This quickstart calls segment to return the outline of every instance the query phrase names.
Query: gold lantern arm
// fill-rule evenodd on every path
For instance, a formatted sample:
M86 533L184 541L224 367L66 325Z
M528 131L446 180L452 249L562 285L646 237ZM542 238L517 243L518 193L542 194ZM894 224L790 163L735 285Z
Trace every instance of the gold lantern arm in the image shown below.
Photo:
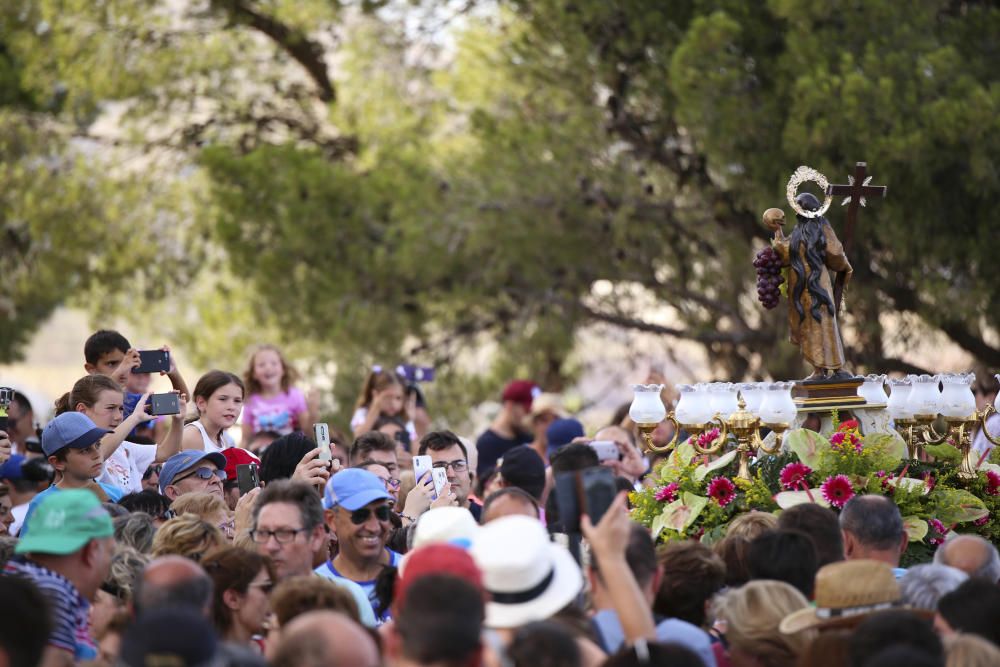
M775 439L773 447L768 447L760 436L760 432L759 428L754 430L753 437L753 446L770 455L778 454L782 448L782 440L784 429L779 430L769 427L775 435Z
M993 405L988 405L983 411L979 419L983 435L987 440L995 446L1000 446L1000 438L994 438L989 432L987 426L987 421L990 415L998 413Z
M666 453L671 451L677 446L681 429L678 422L672 413L668 413L665 419L673 424L674 428L674 435L670 442L660 448L653 444L652 433L659 424L647 425L637 425L646 447L646 451L657 453Z
M710 430L713 425L717 423L720 434L712 443L709 447L705 448L700 446L697 442L697 438L692 439L691 444L698 453L705 455L710 455L718 453L727 441L728 433L728 428L724 420L717 414L705 424L705 431Z
M950 435L950 432L946 430L944 434L939 434L933 429L933 423L919 426L919 431L923 444L932 445L939 445L944 443Z

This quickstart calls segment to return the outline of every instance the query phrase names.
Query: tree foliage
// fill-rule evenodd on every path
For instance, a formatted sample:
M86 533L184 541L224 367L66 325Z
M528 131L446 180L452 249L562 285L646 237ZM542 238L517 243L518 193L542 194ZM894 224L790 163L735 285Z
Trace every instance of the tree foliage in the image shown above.
M15 124L41 118L55 129L56 147L24 149L3 164L37 165L37 154L65 154L55 181L26 177L5 194L3 225L19 219L54 230L68 227L67 210L92 244L60 256L32 231L33 271L68 277L110 265L100 284L120 296L133 279L145 286L202 286L185 315L161 326L197 326L219 288L218 304L235 314L205 322L206 331L276 332L286 342L306 345L352 384L372 363L396 357L447 365L459 359L481 380L488 373L531 373L555 389L573 377L576 332L597 322L701 343L726 376L797 376L803 371L780 314L762 312L752 298L751 256L767 239L758 214L783 202L784 182L798 164L810 164L841 183L857 160L867 161L877 183L889 184L889 197L863 210L851 257L855 270L846 322L853 369L914 370L921 362L890 351L923 331L939 330L981 362L1000 367L998 271L991 257L990 205L1000 196L1000 86L998 82L1000 10L989 3L789 0L737 1L540 0L467 3L425 2L340 3L280 0L212 0L173 7L136 0L102 3L35 0L6 15L0 31L0 101ZM7 293L21 313L37 308L6 348L15 349L53 306L95 282L89 275L62 292L45 281ZM144 170L107 169L104 151L82 157L73 135L143 159ZM138 211L170 233L155 239L128 237ZM455 18L429 37L412 27L417 15ZM102 135L98 127L111 108L119 112L121 132ZM887 330L885 314L902 313L919 327ZM142 261L123 262L123 242L146 248ZM45 211L31 208L32 191L48 193ZM147 187L158 196L129 198ZM841 229L842 212L828 216Z

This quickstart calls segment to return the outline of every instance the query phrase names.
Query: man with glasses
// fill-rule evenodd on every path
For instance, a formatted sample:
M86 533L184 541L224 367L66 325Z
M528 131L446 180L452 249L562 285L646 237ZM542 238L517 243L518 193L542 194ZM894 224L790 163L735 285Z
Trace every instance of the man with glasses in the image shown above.
M430 432L420 440L419 455L430 455L434 468L444 468L447 473L447 477L451 490L460 506L469 509L476 521L480 522L482 506L469 499L472 483L472 473L469 466L466 447L456 435L448 430Z
M226 478L225 468L227 459L220 453L197 450L186 450L170 457L163 465L159 475L159 484L160 492L172 501L186 493L204 492L213 494L224 500L224 496L222 483Z
M278 582L294 576L307 576L313 574L313 554L325 548L327 537L323 522L323 506L314 488L304 483L287 480L279 480L268 484L260 494L254 507L253 526L250 535L259 553L268 556L274 564ZM357 584L327 570L323 566L315 572L336 583L352 594L358 607L362 621L366 626L375 627L376 621L366 594ZM384 486L379 482L384 494Z
M365 592L378 622L382 623L389 619L388 607L391 600L381 600L375 586L378 575L387 567L397 567L402 555L385 547L392 531L390 496L383 481L371 472L358 468L351 468L334 475L327 484L322 505L327 509L327 525L337 535L339 548L337 556L318 568L317 572L344 577L358 584Z

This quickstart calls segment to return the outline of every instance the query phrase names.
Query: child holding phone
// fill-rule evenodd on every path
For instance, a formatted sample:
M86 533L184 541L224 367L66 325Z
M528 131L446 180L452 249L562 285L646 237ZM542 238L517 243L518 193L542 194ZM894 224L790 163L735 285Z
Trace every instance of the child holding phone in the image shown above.
M194 391L194 401L199 413L199 418L184 428L183 449L202 450L206 452L220 452L235 445L234 441L226 432L239 418L243 408L244 396L244 386L242 380L235 374L219 370L211 370L199 379Z
M255 433L266 430L286 435L295 431L310 433L317 419L318 405L308 405L305 396L295 385L297 375L292 367L288 365L278 348L272 345L261 345L252 353L244 377L247 393L242 430L244 442L249 442Z

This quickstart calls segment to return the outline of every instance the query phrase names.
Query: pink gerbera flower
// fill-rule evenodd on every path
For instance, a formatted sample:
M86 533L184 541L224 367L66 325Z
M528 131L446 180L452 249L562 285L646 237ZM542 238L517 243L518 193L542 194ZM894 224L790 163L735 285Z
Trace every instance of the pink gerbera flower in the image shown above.
M677 491L679 487L678 483L671 483L660 488L654 496L656 500L660 502L671 503L675 501L677 497Z
M939 545L943 543L948 530L941 521L935 518L930 518L928 522L929 527L934 534L928 536L928 543L932 545Z
M725 477L717 477L712 479L707 488L708 495L716 501L721 507L725 507L736 499L736 488L733 482Z
M806 484L806 478L813 472L811 468L804 464L799 462L793 462L785 466L781 471L779 477L780 482L783 487L789 490L799 489Z
M718 427L714 427L702 433L697 437L696 442L698 446L704 449L709 447L720 435L720 431Z
M978 519L973 522L975 526L982 526L988 523L990 519L990 518L989 514L985 516Z
M821 492L825 500L833 506L837 508L842 508L855 494L849 478L845 475L840 475L830 476L821 486Z
M1000 474L999 474L992 470L986 471L987 483L987 493L993 496L1000 495Z

